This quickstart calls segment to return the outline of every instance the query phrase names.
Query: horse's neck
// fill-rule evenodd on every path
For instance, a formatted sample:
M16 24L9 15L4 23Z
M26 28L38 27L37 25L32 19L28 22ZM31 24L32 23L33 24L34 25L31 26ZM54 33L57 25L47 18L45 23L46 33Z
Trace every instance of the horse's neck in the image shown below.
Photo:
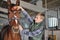
M9 30L5 33L4 40L21 40L21 36L20 33L13 33L11 29L7 29Z

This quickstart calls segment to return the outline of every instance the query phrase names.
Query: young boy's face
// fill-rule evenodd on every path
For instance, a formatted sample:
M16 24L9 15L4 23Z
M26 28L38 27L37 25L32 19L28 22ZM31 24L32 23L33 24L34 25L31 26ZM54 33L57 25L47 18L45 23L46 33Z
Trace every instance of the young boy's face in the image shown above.
M35 23L39 23L43 21L44 20L44 16L37 14L39 15L36 15L35 19Z

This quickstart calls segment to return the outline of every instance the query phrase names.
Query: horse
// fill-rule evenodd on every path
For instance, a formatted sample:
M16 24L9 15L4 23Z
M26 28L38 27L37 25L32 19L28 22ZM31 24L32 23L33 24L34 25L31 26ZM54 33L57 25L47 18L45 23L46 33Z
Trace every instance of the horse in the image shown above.
M8 15L9 25L6 26L2 28L1 35L1 40L22 40L20 32L23 28L22 27L19 22L20 15L19 14L19 10L17 10L17 8L13 6L11 8L10 4L11 4L10 0L8 0L8 5L9 3L8 10ZM16 3L18 6L19 1L20 0L17 0L18 3Z

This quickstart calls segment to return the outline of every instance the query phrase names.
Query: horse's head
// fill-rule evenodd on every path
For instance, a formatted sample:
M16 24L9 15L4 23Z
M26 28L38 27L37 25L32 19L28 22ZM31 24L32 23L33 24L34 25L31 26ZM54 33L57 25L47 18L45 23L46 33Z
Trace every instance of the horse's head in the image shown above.
M18 29L19 27L19 19L20 17L19 12L20 14L19 9L18 11L16 6L14 6L10 8L12 9L10 10L9 11L9 15L8 16L9 20L9 24L13 27L11 28Z

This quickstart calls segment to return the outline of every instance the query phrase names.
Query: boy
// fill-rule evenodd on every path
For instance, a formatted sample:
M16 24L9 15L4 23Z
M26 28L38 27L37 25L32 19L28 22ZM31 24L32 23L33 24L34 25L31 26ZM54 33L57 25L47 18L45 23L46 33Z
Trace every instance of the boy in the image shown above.
M33 34L33 37L30 37L29 40L42 40L43 33L43 29L42 22L44 20L44 16L46 15L39 13L38 13L35 18L34 20L35 20L30 26L29 31L32 32ZM35 33L33 33L33 32L34 32ZM39 32L40 32L40 33L39 34Z
M39 12L35 17L33 22L32 23L29 27L29 31L23 29L22 31L25 35L29 36L29 40L42 40L43 32L44 31L43 28L42 23L44 20L45 15L44 14ZM17 10L20 9L23 11L24 9L22 7L16 6Z

